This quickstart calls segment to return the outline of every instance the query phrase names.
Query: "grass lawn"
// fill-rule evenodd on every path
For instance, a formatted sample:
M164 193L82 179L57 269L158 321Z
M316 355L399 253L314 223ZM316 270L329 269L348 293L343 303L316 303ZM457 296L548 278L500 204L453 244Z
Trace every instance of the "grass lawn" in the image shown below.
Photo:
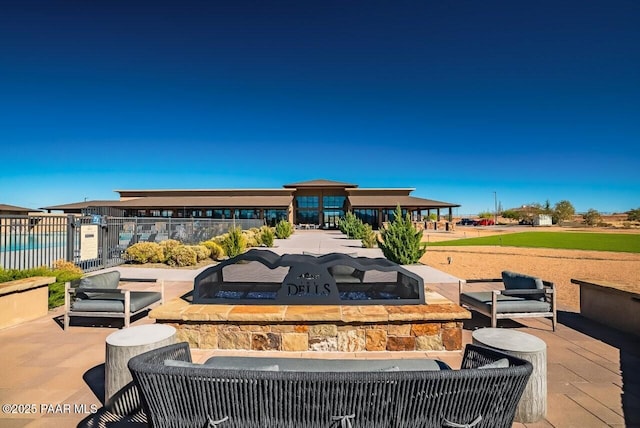
M640 253L640 235L633 234L584 233L568 232L524 232L518 233L473 238L430 243L429 246L503 246L526 247L606 251Z

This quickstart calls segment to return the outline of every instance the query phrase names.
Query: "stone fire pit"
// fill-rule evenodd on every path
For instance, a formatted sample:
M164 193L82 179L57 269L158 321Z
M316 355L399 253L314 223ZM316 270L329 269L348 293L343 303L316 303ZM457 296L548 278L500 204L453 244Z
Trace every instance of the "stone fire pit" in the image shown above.
M301 305L410 305L425 304L423 278L384 258L353 257L342 253L335 253L319 256L292 254L278 255L270 251L254 249L205 270L195 278L194 285L193 302L197 304Z

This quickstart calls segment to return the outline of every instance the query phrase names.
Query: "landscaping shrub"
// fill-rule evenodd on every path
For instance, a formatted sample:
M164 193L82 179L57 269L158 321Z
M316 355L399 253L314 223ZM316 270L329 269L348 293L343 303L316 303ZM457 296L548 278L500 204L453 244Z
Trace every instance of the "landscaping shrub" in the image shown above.
M223 247L218 243L212 239L204 242L200 245L206 246L205 247L210 250L210 257L214 260L218 260L222 259L225 255L225 253Z
M211 250L205 246L201 244L200 245L196 245L188 246L190 248L195 252L196 256L198 262L202 261L210 257L211 253Z
M181 246L171 247L170 255L166 262L170 266L176 266L180 267L191 266L195 265L197 262L197 255L193 248L190 246L179 245Z
M275 234L278 239L286 239L292 235L293 233L293 225L289 222L286 220L282 220L276 224L275 230Z
M247 246L246 239L240 227L233 227L226 235L222 242L222 246L225 252L230 258L238 255L244 252Z
M134 263L144 264L145 263L161 263L165 261L165 253L162 246L160 244L151 242L140 242L128 247L125 253L126 259Z
M267 226L263 226L260 230L261 234L260 233L262 244L268 247L273 247L274 243L275 235L274 229L271 227Z
M167 239L167 240L162 241L158 244L161 246L164 256L163 258L165 262L171 259L172 258L172 254L174 250L182 245L183 245L180 241L171 239Z
M339 229L342 233L346 234L348 238L353 239L362 239L365 233L364 226L363 222L352 213L348 211L343 218L339 220L338 225Z
M377 236L370 224L363 224L363 231L361 239L363 248L373 248L376 244L377 240Z
M398 205L395 211L395 216L393 221L388 224L387 228L381 231L381 237L378 237L378 245L387 259L399 264L410 264L417 263L426 251L426 244L421 242L423 233L416 230L411 221L409 214L404 217L402 216L401 207Z
M15 280L38 276L56 277L56 282L49 285L48 307L51 309L60 306L64 304L64 293L65 283L80 279L83 275L83 271L72 263L62 260L58 260L54 262L54 268L43 267L21 270L11 269L7 270L0 268L0 283Z
M252 229L248 230L241 231L244 236L247 248L248 247L259 247L260 245L260 237L258 231L258 229Z

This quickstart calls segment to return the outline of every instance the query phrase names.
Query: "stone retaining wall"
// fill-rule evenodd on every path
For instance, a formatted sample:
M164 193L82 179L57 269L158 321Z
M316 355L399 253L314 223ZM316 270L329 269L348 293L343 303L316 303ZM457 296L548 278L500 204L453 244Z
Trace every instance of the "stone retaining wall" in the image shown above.
M306 324L282 323L253 323L179 322L156 320L177 328L177 341L187 341L192 347L206 349L227 349L267 351L316 351L333 352L398 351L422 351L445 350L450 351L462 349L462 322L455 321L443 322L436 321L403 323L339 323L310 323Z

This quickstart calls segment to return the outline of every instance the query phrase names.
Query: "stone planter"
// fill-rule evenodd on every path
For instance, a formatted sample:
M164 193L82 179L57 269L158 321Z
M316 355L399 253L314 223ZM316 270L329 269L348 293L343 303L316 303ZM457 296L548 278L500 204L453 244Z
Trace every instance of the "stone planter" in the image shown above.
M56 281L56 277L32 277L23 279L0 283L0 329L16 325L47 315L48 311L48 285Z

